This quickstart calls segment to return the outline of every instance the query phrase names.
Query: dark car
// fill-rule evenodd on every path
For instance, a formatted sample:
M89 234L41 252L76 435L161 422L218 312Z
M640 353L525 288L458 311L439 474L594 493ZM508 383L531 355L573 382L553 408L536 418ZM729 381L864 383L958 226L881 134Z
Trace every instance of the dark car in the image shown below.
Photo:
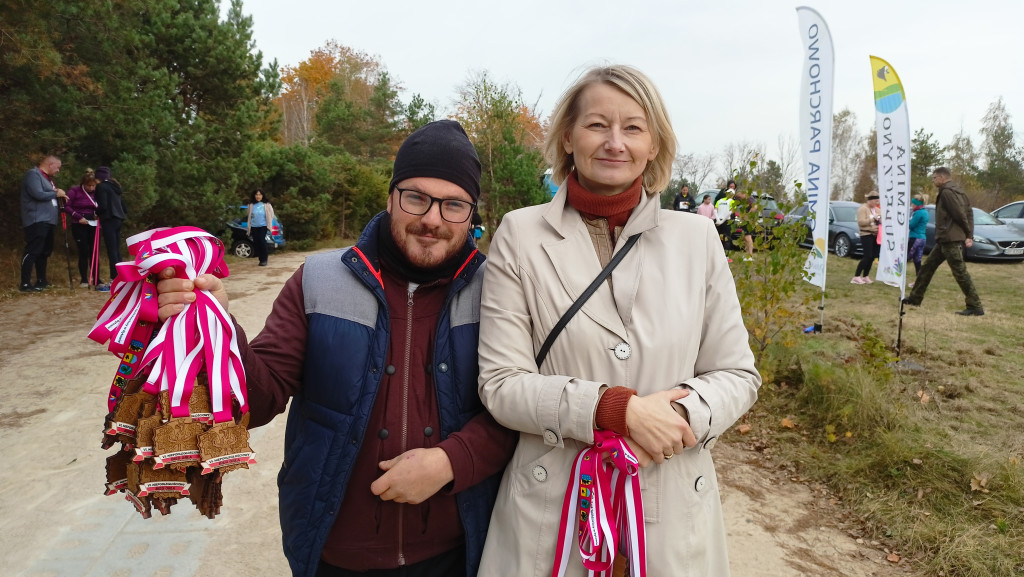
M830 201L829 206L829 218L828 249L840 257L855 257L862 253L860 242L859 227L857 223L857 210L861 204L849 201ZM795 209L785 217L785 222L804 222L807 227L807 234L800 246L813 247L813 238L811 232L811 227L806 224L810 221L809 204L805 203Z
M1024 261L1024 230L1007 224L978 208L973 208L974 218L974 233L972 247L964 247L964 259L974 261ZM925 251L930 252L935 244L935 205L926 205L923 209L928 211L929 221L926 231L926 242Z
M1019 228L1024 228L1024 201L1018 201L1006 205L992 212L991 215L997 218L1007 224L1015 226Z
M252 240L248 237L247 226L247 214L248 206L242 206L243 216L227 223L232 235L231 253L240 258L248 258L256 256ZM284 228L279 219L275 214L273 226L267 227L266 242L268 253L285 246Z

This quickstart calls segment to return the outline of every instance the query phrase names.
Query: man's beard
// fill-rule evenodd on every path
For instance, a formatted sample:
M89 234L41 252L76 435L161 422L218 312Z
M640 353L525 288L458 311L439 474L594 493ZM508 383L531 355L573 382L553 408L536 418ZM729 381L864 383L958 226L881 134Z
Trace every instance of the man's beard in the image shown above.
M408 260L415 266L426 269L434 268L446 262L459 252L462 245L458 243L446 244L455 236L450 230L443 228L432 229L419 223L412 223L406 226L404 232L405 243L399 242L402 237L396 229L398 225L392 220L391 224L393 237ZM419 246L413 237L430 233L434 238L447 245L444 254L439 258L434 258L429 250Z

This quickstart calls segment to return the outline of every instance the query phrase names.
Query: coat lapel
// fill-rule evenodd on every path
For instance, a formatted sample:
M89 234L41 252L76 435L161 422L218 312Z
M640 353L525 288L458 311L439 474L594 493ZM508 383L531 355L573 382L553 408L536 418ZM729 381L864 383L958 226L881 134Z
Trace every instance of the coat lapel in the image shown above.
M579 212L567 203L567 189L563 183L543 217L558 233L561 238L543 245L544 250L550 260L562 287L574 301L582 294L602 269L588 232ZM627 340L626 326L631 318L631 312L639 287L643 259L644 243L642 238L612 273L614 293L606 283L595 292L580 311L622 339ZM645 193L624 228L614 251L620 250L629 236L657 227L658 196L649 196ZM566 311L558 311L559 317Z
M579 298L602 269L588 232L579 212L567 203L567 186L563 184L544 215L544 219L555 228L561 238L544 244L543 249L550 260L561 285L573 301ZM625 328L616 311L611 291L605 283L590 297L578 314L584 314L621 338L625 338ZM566 310L557 311L559 318Z
M637 243L612 273L614 295L613 296L618 315L623 325L630 325L632 312L642 279L644 256L647 246L643 235ZM643 233L657 226L660 207L660 199L658 195L649 195L645 192L641 197L640 203L631 215L616 242L615 253L621 250L627 239L634 234Z

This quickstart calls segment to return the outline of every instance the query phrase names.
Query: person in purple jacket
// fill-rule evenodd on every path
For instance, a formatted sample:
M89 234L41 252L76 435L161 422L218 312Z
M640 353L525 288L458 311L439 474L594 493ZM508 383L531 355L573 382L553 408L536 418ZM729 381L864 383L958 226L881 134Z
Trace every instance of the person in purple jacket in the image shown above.
M98 255L95 251L98 227L96 212L98 205L94 194L98 181L91 170L87 170L79 184L68 190L68 197L64 210L70 216L72 232L78 255L78 268L80 275L80 289L94 286L101 291L109 290L109 286L100 281Z

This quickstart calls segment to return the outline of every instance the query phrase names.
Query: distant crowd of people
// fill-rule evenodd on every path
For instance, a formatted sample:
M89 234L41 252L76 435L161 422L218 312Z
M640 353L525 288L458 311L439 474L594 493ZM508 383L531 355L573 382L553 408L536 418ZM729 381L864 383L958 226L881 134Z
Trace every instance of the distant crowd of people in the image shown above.
M746 191L738 190L736 181L730 179L723 188L715 193L713 198L710 192L703 193L700 202L696 204L687 184L683 184L673 200L673 211L695 212L714 221L724 246L731 249L733 236L743 237L744 261L753 261L754 246L750 218L758 213L756 203Z
M948 168L940 167L933 172L933 183L938 189L935 205L936 224L936 247L922 263L930 214L924 208L928 203L928 195L917 193L911 200L907 253L905 262L914 264L915 280L906 285L913 290L903 303L913 306L919 305L935 271L942 262L948 262L954 277L965 296L967 307L956 314L979 317L985 313L964 261L962 249L973 245L973 210L969 199L952 179L952 175ZM738 190L734 180L729 180L725 187L715 193L705 192L697 204L687 184L682 185L672 201L673 211L695 212L714 221L724 244L728 249L734 236L743 236L744 261L752 260L753 241L748 224L751 216L758 213L755 201L744 191ZM873 284L870 274L875 261L879 257L882 238L880 199L878 191L870 191L857 211L857 224L862 255L857 264L851 284L860 285Z
M66 191L57 186L54 179L63 166L58 156L49 155L42 159L37 166L26 172L21 183L20 205L25 247L21 263L19 290L23 292L41 292L52 284L47 272L48 262L53 250L58 223L67 235L69 228L76 248L79 286L107 293L117 274L116 264L122 261L122 228L128 212L121 183L112 176L110 167L87 168L76 184ZM246 225L246 231L262 267L268 264L267 230L276 221L273 207L261 189L255 189L249 198ZM105 247L108 264L108 280L104 280L101 268L100 249L101 241ZM69 276L73 276L68 251Z
M109 277L112 281L117 274L116 263L120 261L121 228L127 212L120 183L112 177L109 167L101 166L95 170L87 169L77 185L66 192L55 184L54 179L61 169L63 163L57 156L44 157L36 167L26 172L21 185L21 215L24 232L25 248L21 264L20 292L39 292L50 286L47 271L48 260L53 251L56 227L59 219L65 228L68 222L77 248L80 288L92 287L99 291L110 291L110 285L101 279L98 248L101 236L106 247L109 263ZM35 270L35 283L31 281Z

